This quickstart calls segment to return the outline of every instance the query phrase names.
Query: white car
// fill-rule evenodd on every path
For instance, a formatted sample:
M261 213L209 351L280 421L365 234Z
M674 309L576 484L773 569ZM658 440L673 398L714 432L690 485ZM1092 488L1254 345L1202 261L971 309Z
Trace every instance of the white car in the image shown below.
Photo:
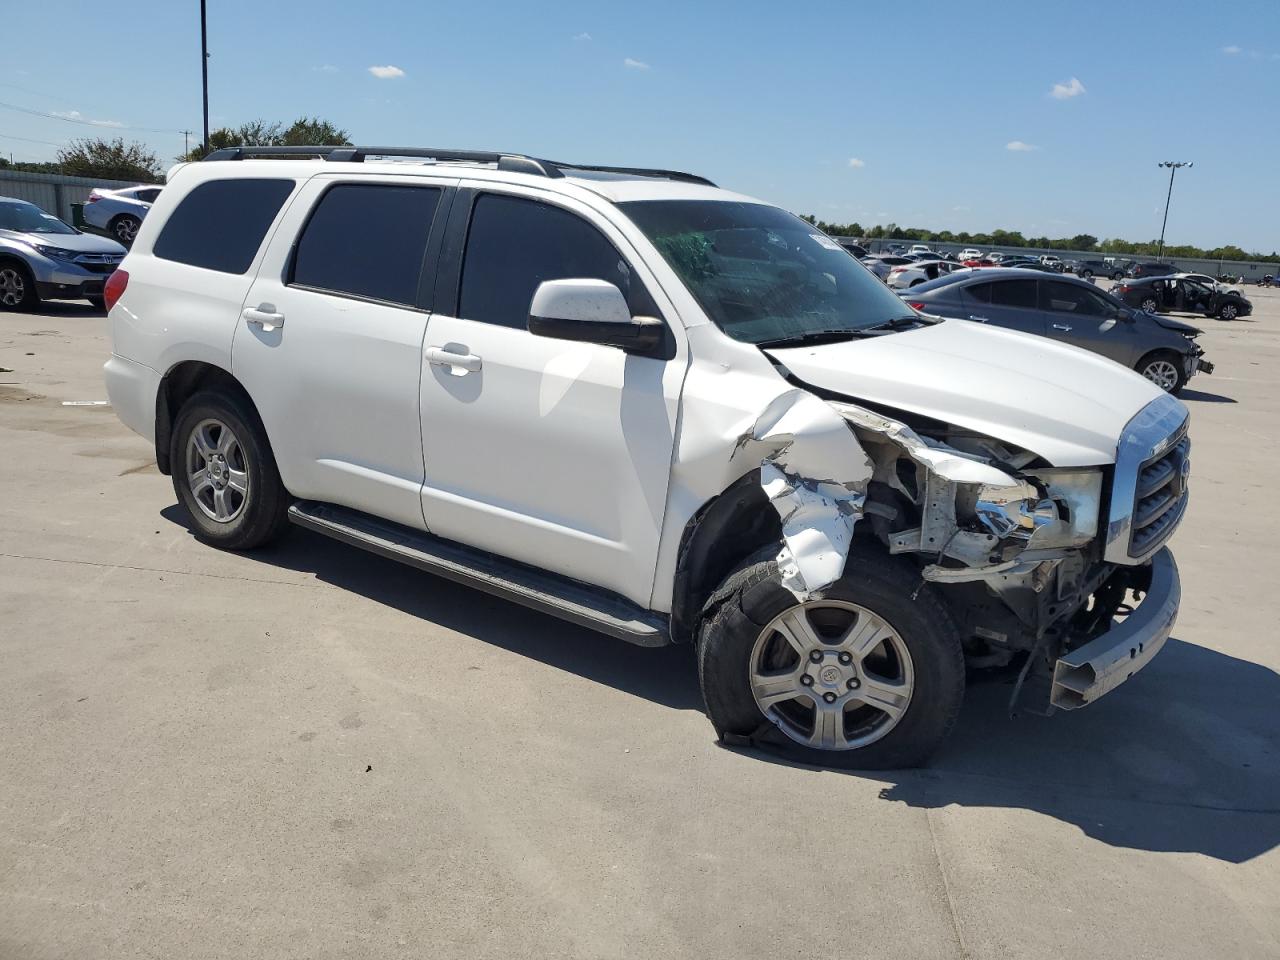
M907 289L959 270L969 271L970 269L957 262L931 260L892 267L885 278L888 285L896 289Z
M379 162L389 148L310 147L328 160L300 159L288 148L230 148L177 170L106 288L113 350L104 371L112 409L150 442L196 537L222 549L251 550L281 535L290 523L639 645L693 643L708 715L720 737L828 765L897 766L921 764L948 734L962 704L966 657L997 664L1033 650L1022 692L1029 710L1078 709L1118 686L1154 657L1171 631L1181 596L1176 566L1166 544L1186 510L1187 408L1133 371L1076 348L968 321L945 321L917 313L829 238L795 216L687 173L558 164L522 155L404 149L418 164Z
M957 256L960 261L969 260L981 259L983 255L982 251L976 248L964 248Z
M912 244L908 251L908 255L929 254L933 252L928 246L927 244Z
M83 214L86 224L109 234L126 247L132 244L139 227L161 192L162 187L154 185L144 185L116 190L93 188L86 201Z

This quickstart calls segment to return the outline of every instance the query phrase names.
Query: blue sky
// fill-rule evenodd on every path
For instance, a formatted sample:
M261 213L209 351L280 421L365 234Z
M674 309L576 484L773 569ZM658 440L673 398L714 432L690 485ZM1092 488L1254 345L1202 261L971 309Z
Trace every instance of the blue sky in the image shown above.
M211 125L319 114L349 129L355 142L503 149L566 160L688 169L727 186L824 219L987 231L1000 227L1057 237L1083 232L1141 240L1158 236L1167 180L1157 160L1192 160L1195 168L1178 173L1167 241L1272 251L1280 240L1280 3L1242 0L1217 8L1200 2L1004 4L811 2L481 3L209 0ZM45 5L10 4L5 34L34 42L8 45L0 69L0 104L121 125L93 127L0 108L0 149L18 159L48 159L67 138L100 132L147 140L166 159L182 151L182 135L142 130L200 130L198 0L137 0L104 18L100 2L59 3L60 23L79 27L51 34Z

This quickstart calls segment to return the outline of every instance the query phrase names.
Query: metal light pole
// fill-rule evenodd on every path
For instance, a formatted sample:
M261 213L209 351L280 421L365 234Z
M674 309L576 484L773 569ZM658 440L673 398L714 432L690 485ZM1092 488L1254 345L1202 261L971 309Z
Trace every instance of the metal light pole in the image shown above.
M1163 260L1163 252L1165 233L1174 177L1177 169L1184 167L1192 167L1194 162L1166 161L1158 163L1158 167L1168 167L1170 171L1170 178L1159 244L1158 260Z
M203 148L206 155L209 151L209 118L208 95L208 62L206 12L206 0L200 0L201 37L202 53L202 81L203 103Z

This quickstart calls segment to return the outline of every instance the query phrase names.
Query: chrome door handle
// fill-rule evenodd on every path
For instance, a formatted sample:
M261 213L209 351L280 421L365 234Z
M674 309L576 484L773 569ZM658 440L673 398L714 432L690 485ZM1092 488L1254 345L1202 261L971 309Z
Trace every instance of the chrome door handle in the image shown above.
M1053 329L1065 332L1069 332L1072 330L1072 326L1063 324L1054 323L1052 326Z
M261 326L263 330L268 332L283 326L285 318L283 314L276 311L274 305L269 303L262 303L256 308L244 308L242 315L247 323Z
M989 322L988 318L974 315L969 315L968 320L975 321L985 323Z
M482 357L472 354L462 354L451 352L441 347L432 346L424 348L424 356L429 363L433 365L460 368L468 372L479 372L482 367Z

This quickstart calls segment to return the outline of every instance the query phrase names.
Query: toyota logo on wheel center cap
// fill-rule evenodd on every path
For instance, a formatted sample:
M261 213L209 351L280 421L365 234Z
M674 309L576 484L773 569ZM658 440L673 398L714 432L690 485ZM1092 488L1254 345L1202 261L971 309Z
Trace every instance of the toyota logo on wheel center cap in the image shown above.
M834 666L826 666L820 671L819 678L823 683L833 685L839 683L841 675L840 670Z

